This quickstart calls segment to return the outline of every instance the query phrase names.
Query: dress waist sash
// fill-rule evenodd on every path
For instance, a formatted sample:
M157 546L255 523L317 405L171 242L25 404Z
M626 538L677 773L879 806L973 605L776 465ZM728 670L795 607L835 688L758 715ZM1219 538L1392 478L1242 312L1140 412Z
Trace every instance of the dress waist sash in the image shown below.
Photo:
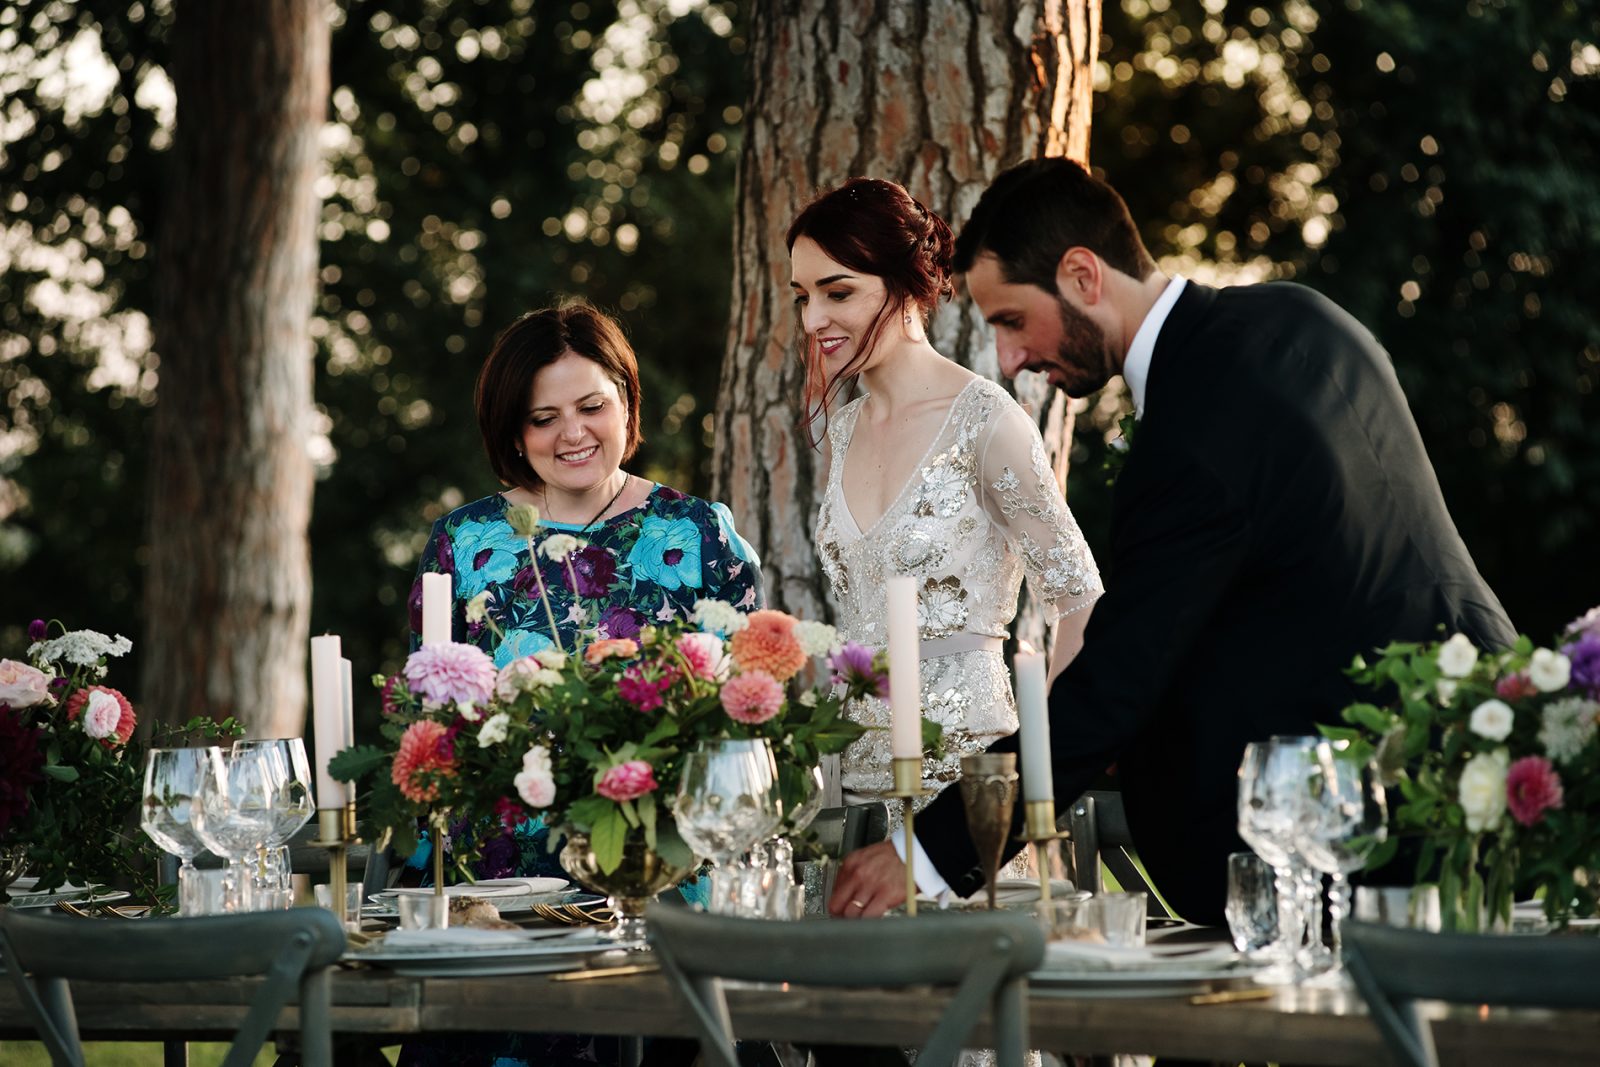
M997 653L1002 652L1004 642L1002 638L971 632L962 632L947 637L920 641L920 659L924 660L944 656L974 651L991 651Z

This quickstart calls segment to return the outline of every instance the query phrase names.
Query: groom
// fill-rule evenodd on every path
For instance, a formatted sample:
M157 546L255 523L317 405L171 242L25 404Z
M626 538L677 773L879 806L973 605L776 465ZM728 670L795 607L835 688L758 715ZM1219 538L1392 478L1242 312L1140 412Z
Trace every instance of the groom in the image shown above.
M1222 922L1227 853L1244 848L1235 831L1236 770L1248 741L1313 733L1359 695L1343 672L1353 657L1397 640L1424 640L1461 631L1483 648L1509 646L1516 634L1454 527L1387 353L1361 324L1312 290L1284 282L1215 289L1158 274L1118 193L1069 160L1044 158L1003 173L984 194L956 244L956 267L996 335L1000 366L1007 376L1034 369L1071 396L1088 396L1118 373L1126 380L1140 422L1114 491L1107 591L1094 608L1079 655L1054 682L1049 698L1054 793L1064 807L1115 764L1135 845L1155 885L1179 914L1200 924ZM970 894L983 883L957 790L947 788L917 819L916 875L922 892ZM884 842L847 857L829 906L836 916L876 915L904 899L904 866L894 846ZM1014 735L993 750L1016 751Z

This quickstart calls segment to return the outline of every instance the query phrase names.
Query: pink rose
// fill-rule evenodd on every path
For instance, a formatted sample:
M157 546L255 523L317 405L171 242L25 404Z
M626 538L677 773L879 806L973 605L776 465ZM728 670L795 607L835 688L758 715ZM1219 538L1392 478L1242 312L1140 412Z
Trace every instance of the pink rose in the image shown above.
M553 778L548 774L533 770L525 770L514 777L514 785L523 801L531 807L538 808L548 807L555 800L556 788Z
M715 634L703 632L683 634L676 640L676 648L687 664L691 675L699 680L720 681L726 678L732 664L724 649L722 639Z
M24 663L8 659L0 659L0 703L15 709L27 708L44 700L48 696L49 677L37 669Z
M1536 755L1516 760L1508 769L1506 781L1507 805L1514 819L1524 827L1531 827L1541 820L1546 810L1562 808L1564 799L1561 779L1548 759Z
M762 671L754 670L732 678L724 686L721 692L721 702L728 715L735 720L747 724L763 723L775 717L781 710L784 699L783 689L776 679Z
M112 736L116 731L121 718L121 709L116 699L103 691L95 690L90 692L82 718L82 724L85 734L96 739L103 739Z
M614 801L629 801L656 790L658 785L653 776L653 769L646 761L634 760L613 767L606 771L595 787L597 794Z

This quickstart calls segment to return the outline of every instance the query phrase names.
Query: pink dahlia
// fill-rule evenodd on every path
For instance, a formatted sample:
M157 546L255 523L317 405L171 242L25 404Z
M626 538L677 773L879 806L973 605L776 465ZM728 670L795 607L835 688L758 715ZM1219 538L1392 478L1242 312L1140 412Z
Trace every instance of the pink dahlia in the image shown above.
M636 664L628 668L617 681L619 695L641 712L652 712L663 706L665 693L679 677L679 672L671 665L662 665L648 671L643 665Z
M91 702L91 696L96 693L105 694L103 699L93 702L97 707L92 709L96 721L85 720L85 730L92 736L100 738L103 745L108 748L126 744L134 732L137 722L135 712L126 697L116 689L104 686L89 686L75 692L66 702L66 711L69 721L77 721ZM108 719L100 719L110 709L104 698L108 698L116 704L116 718L114 724Z
M1548 759L1538 756L1527 756L1512 763L1506 773L1507 807L1517 822L1526 827L1531 827L1541 820L1545 811L1563 807L1563 787L1559 776Z
M647 762L640 760L633 760L608 769L594 788L600 796L615 801L629 801L656 790L658 785L653 776L653 770Z
M478 647L452 642L443 642L422 647L408 657L404 667L404 675L411 690L430 704L440 706L451 704L483 704L491 698L496 680L496 672L492 659Z
M393 782L407 799L417 803L430 803L438 798L439 786L436 780L419 781L419 776L453 777L456 772L455 754L447 730L442 724L429 720L421 720L410 725L402 736L399 749L394 759L391 776Z
M774 677L762 671L753 671L733 677L723 687L721 694L722 705L730 717L739 722L750 724L764 723L777 715L782 708L784 697L782 687Z

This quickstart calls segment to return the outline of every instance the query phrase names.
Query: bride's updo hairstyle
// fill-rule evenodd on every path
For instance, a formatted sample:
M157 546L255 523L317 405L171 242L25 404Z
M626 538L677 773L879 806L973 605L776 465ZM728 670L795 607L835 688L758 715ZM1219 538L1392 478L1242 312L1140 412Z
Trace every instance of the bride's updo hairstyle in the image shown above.
M812 200L793 221L785 239L790 253L799 237L811 238L829 258L856 272L881 278L886 288L886 298L852 360L829 378L824 377L823 360L815 338L808 337L804 357L806 367L805 422L808 432L848 379L857 374L887 325L907 302L915 305L927 320L941 301L951 296L954 238L947 224L899 185L886 180L857 177Z

